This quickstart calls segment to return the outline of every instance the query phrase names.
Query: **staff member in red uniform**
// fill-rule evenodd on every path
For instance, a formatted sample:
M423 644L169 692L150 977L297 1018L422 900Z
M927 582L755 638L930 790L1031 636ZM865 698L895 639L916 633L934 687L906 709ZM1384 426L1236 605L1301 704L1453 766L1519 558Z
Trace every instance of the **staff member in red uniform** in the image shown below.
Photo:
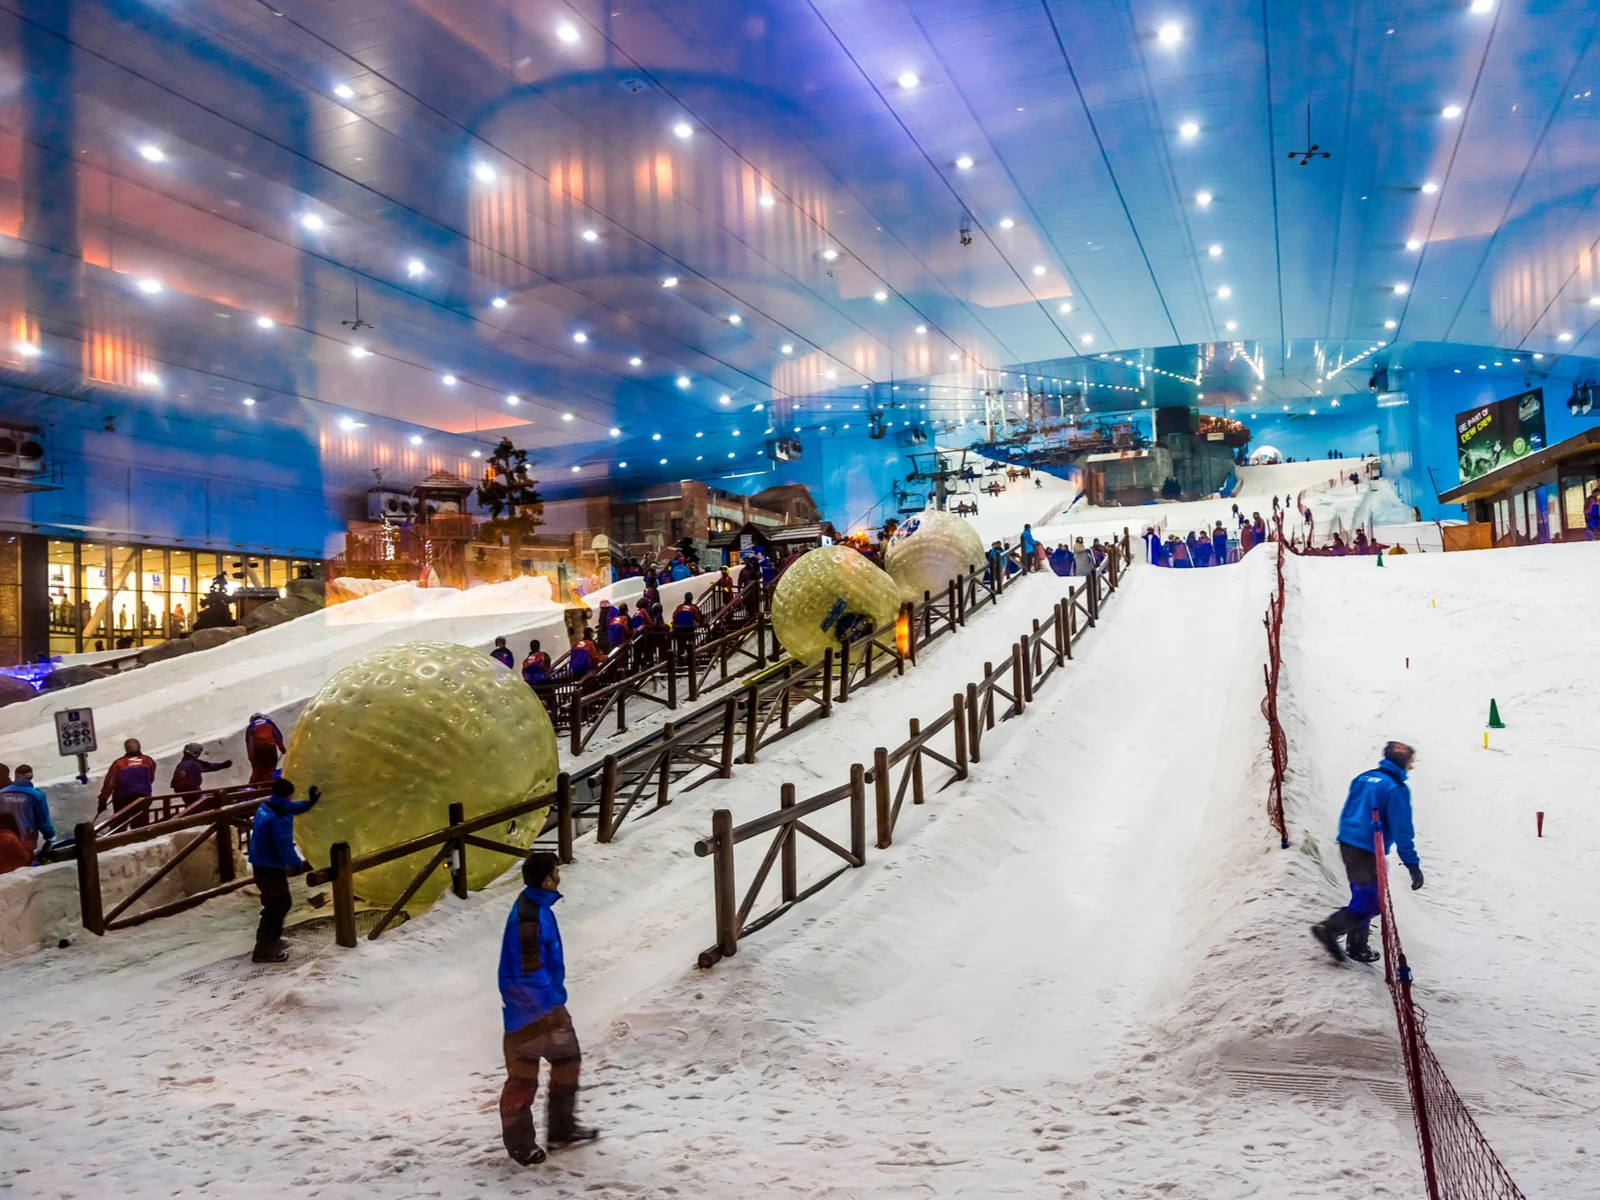
M279 759L284 750L284 743L281 732L274 722L264 714L258 712L252 716L245 732L246 752L252 769L249 784L269 783L275 776Z
M156 768L155 761L142 753L141 743L136 739L130 738L124 742L124 755L113 762L99 791L99 806L102 810L109 805L115 813L140 799L148 799L152 794ZM149 823L147 806L130 820L130 827L141 827Z

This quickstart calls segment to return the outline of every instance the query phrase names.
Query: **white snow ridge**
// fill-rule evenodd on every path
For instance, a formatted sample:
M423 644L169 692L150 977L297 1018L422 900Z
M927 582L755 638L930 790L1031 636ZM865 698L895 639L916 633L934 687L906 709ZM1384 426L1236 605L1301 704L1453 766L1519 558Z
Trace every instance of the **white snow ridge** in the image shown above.
M1348 782L1394 737L1420 748L1412 782L1425 889L1395 896L1432 1044L1506 1166L1530 1198L1600 1196L1600 1045L1595 694L1600 547L1582 544L1475 553L1291 560L1280 709L1289 740L1288 851L1281 850L1264 814L1269 767L1261 705L1270 552L1210 571L1133 567L1103 618L1023 715L988 734L971 776L903 815L893 845L740 944L738 954L703 972L694 958L713 939L711 865L691 852L718 807L742 821L776 808L781 781L815 795L905 736L907 718L929 719L1066 593L1067 580L1035 574L896 679L878 683L732 777L683 794L603 847L583 837L561 883L570 1008L585 1048L580 1115L604 1136L531 1169L515 1166L500 1147L497 1101L502 1074L496 965L515 880L435 908L355 951L302 942L286 965L252 972L244 962L257 910L250 890L165 920L10 961L0 976L0 1189L19 1197L894 1197L1422 1197L1425 1193L1381 966L1333 965L1306 930L1348 895L1332 837ZM825 868L813 846L801 851L801 886ZM1508 727L1482 737L1491 696ZM461 614L463 636L485 639L489 623Z

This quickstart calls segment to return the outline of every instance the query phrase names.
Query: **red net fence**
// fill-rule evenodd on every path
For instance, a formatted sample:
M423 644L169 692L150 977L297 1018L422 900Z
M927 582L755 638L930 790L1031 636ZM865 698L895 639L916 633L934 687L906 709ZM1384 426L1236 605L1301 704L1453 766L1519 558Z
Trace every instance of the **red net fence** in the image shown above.
M1428 1044L1426 1012L1412 998L1412 975L1402 947L1392 907L1382 830L1374 834L1379 881L1381 929L1386 978L1396 1014L1405 1071L1429 1200L1524 1200L1524 1196L1494 1152ZM1281 669L1281 632L1286 592L1284 567L1287 547L1280 517L1275 533L1275 586L1264 621L1267 632L1268 661L1265 666L1266 694L1261 707L1268 726L1272 768L1267 807L1269 819L1285 849L1288 843L1283 804L1283 784L1288 764L1287 739L1278 717L1278 688Z
M1403 951L1393 911L1381 830L1374 835L1379 881L1381 925L1386 980L1393 1001L1429 1200L1523 1200L1524 1196L1492 1149L1426 1041L1426 1013L1412 998L1412 975Z

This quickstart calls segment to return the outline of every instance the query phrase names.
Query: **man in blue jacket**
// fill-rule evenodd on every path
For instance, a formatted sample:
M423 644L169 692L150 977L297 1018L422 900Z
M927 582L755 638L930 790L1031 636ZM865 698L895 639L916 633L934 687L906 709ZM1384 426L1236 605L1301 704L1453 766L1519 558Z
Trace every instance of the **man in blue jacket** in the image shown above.
M1036 562L1036 555L1037 541L1031 529L1031 524L1025 523L1020 539L1024 572L1034 569Z
M1393 740L1385 745L1382 762L1353 779L1340 819L1337 840L1351 889L1351 902L1311 928L1313 935L1337 962L1347 957L1368 964L1380 957L1368 944L1370 920L1380 912L1375 833L1381 828L1385 852L1394 847L1410 875L1413 891L1422 888L1424 880L1415 846L1410 795L1406 780L1415 755L1413 747ZM1346 936L1345 947L1340 948L1339 936Z
M271 795L259 805L254 815L247 856L261 897L261 912L252 962L285 962L289 950L282 938L283 923L292 905L288 877L290 873L307 869L294 844L293 820L314 806L320 798L320 790L314 786L309 789L307 801L292 801L295 788L292 782L281 778L273 781Z
M31 855L48 846L56 836L45 793L35 785L31 765L18 765L12 783L0 791L0 812L10 814L17 825L20 839Z
M554 1147L595 1139L599 1131L577 1124L574 1113L582 1054L566 1007L565 970L561 935L552 908L559 899L559 860L555 853L540 850L525 857L522 870L525 887L512 908L504 932L498 979L503 1005L503 1048L507 1077L500 1100L503 1140L509 1156L524 1166L545 1160L545 1152L537 1143L532 1112L541 1058L551 1065L547 1104L548 1143Z

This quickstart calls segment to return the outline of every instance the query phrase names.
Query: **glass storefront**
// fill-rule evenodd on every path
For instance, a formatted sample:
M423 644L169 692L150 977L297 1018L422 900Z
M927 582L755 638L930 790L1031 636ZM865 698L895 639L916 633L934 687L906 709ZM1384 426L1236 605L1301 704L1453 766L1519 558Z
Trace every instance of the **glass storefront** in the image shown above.
M50 648L52 655L144 646L188 633L203 596L220 574L229 594L241 587L273 587L281 590L305 568L317 567L317 560L67 540L51 540L48 544L47 584L49 597Z

